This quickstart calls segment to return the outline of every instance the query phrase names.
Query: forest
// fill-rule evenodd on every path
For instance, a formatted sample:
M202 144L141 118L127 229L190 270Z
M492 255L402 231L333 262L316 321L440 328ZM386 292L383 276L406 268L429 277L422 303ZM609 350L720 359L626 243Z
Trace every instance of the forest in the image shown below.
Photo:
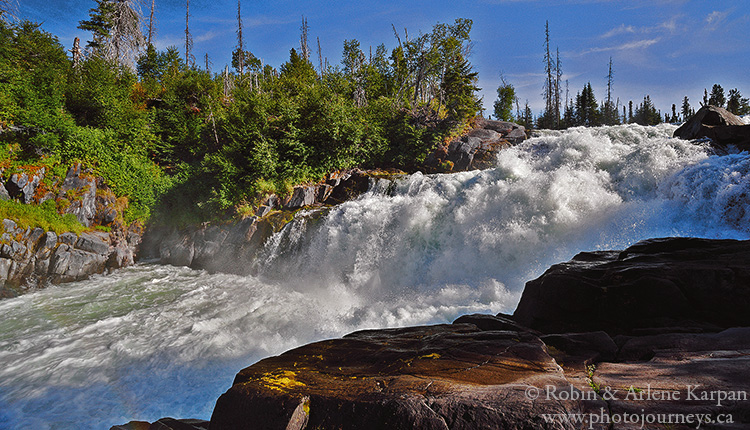
M173 222L185 223L248 215L259 200L270 193L289 194L295 184L320 181L328 172L355 167L375 167L417 171L432 150L470 128L475 117L482 112L482 102L477 95L477 74L470 63L472 20L464 19L435 24L430 31L410 37L393 28L395 47L388 49L384 43L366 53L356 39L344 40L340 64L332 65L319 54L314 58L304 17L300 29L300 46L290 49L288 60L276 68L260 62L244 44L239 0L237 15L237 42L230 67L214 73L206 56L204 65L195 59L187 19L185 46L156 50L153 41L153 0L149 19L139 16L130 0L98 0L78 27L92 34L84 46L77 39L70 51L37 23L10 19L0 11L0 159L3 181L15 173L42 166L54 173L44 180L64 176L69 165L79 162L104 179L116 196L127 199L123 222L145 221L161 210ZM599 106L590 83L574 96L562 90L559 50L553 54L547 26L544 63L547 79L543 87L546 109L536 119L527 105L521 110L512 85L503 80L494 109L494 118L515 121L529 128L561 128L633 122L646 125L687 119L693 112L686 96L680 112L659 113L647 95L641 104L624 106L612 96L612 60L606 97ZM727 100L722 86L715 85L703 102L724 106L738 114L750 113L748 100L732 89Z
M93 35L84 48L76 41L70 56L57 38L30 21L0 23L0 136L4 148L3 165L5 177L31 164L62 173L71 163L82 162L104 178L116 195L129 197L126 221L147 220L156 209L188 217L184 222L245 214L260 195L289 193L295 184L321 180L327 172L354 167L387 167L414 171L437 144L464 131L481 108L476 86L477 77L469 61L471 20L459 19L450 24L437 23L429 32L409 39L396 35L397 46L389 51L383 44L367 56L355 39L344 41L341 65L313 64L303 21L300 47L289 50L289 59L278 68L262 64L243 46L240 23L232 67L216 73L199 66L190 52L189 37L183 54L174 46L160 52L139 29L125 2L99 1L80 26Z

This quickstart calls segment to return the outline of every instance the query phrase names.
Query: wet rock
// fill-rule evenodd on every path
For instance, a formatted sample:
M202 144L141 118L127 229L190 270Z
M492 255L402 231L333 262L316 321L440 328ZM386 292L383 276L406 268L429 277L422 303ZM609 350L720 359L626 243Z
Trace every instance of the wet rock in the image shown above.
M531 330L519 324L506 316L499 315L477 314L472 314L470 315L464 315L460 317L453 322L455 324L473 324L483 331L498 330L502 330L526 332Z
M354 170L339 177L335 177L332 181L337 183L327 198L324 203L333 205L342 203L346 201L352 200L368 190L370 185L370 176L364 171L358 170Z
M80 235L75 243L75 248L88 252L96 254L107 254L109 250L109 235L105 233L98 233L93 232L89 233L83 233Z
M750 241L716 240L688 238L647 239L620 252L608 251L579 253L569 262L552 266L538 279L528 282L513 317L518 323L546 333L586 332L603 330L612 335L631 333L635 330L659 327L687 327L699 331L715 332L727 327L750 326Z
M313 205L316 201L316 197L318 194L318 187L314 185L307 185L301 186L294 187L294 190L288 202L283 207L290 210L301 208L301 207Z

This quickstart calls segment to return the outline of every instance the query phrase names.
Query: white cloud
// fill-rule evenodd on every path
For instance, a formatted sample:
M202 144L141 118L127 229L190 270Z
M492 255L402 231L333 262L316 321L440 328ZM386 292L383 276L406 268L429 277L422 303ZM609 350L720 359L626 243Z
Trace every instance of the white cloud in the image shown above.
M634 50L644 49L657 43L660 41L660 38L656 38L652 39L647 39L639 40L618 45L614 46L604 47L596 47L588 49L573 55L581 56L593 53Z
M706 17L706 22L708 30L716 30L726 19L729 15L731 11L726 11L722 12L718 11L714 11Z
M631 25L625 26L627 25L622 24L618 27L614 28L601 36L601 38L607 38L615 36L621 34L632 33L636 33L636 28Z

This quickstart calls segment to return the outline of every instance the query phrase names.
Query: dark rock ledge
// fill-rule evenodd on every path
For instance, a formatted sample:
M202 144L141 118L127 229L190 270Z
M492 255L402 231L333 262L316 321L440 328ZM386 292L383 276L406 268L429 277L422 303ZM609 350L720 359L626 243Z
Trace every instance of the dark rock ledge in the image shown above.
M750 125L745 125L740 118L723 108L710 105L701 107L698 112L675 131L673 136L688 140L703 139L710 139L713 147L721 153L725 153L729 149L733 147L741 151L750 151Z
M239 372L231 388L217 400L209 429L579 429L684 429L705 428L737 429L750 427L750 285L750 241L669 238L644 241L621 251L584 252L568 262L555 265L539 278L528 283L514 315L465 315L451 324L355 332L340 339L317 342L263 360ZM583 423L545 414L585 414ZM146 429L191 429L203 427L155 427L156 422Z

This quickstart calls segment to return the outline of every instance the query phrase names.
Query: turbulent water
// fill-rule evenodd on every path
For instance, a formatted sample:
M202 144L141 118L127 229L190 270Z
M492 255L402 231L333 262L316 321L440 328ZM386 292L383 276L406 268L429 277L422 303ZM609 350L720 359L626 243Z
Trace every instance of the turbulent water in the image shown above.
M537 277L552 263L569 259L580 250L619 249L644 238L687 235L717 238L750 238L750 158L746 153L715 156L706 147L670 138L675 126L643 127L632 125L546 133L500 153L496 169L445 175L412 175L393 182L379 181L367 194L323 213L305 212L269 241L262 257L253 263L261 274L256 277L213 274L182 268L144 264L83 282L53 287L0 302L0 429L105 428L135 419L152 421L163 416L209 418L216 398L230 386L236 371L262 358L314 340L341 335L357 329L448 322L463 313L513 311L526 280Z

